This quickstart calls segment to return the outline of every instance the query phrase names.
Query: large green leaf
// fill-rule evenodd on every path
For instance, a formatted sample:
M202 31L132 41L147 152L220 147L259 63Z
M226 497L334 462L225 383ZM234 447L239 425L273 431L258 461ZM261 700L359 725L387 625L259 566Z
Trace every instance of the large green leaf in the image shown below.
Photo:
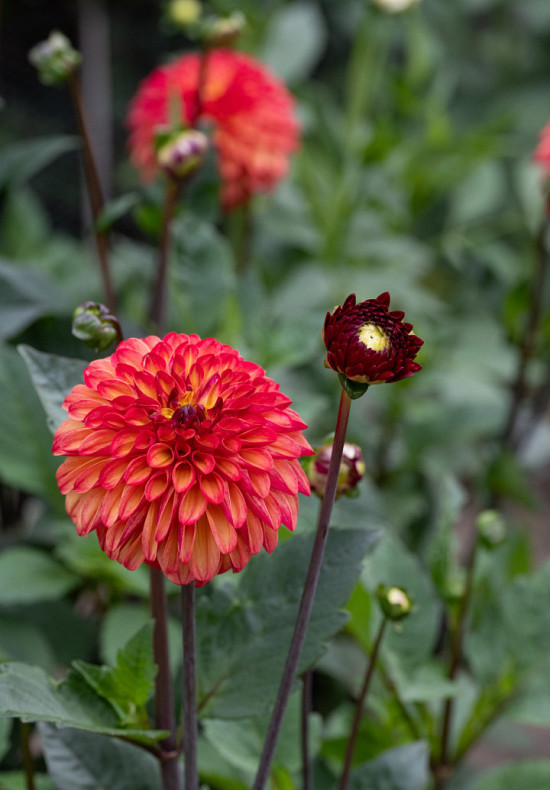
M86 361L64 357L39 351L27 345L19 345L18 350L26 364L33 383L47 416L48 426L53 433L67 417L67 413L62 407L63 401L73 387L77 384L83 383L83 370L89 365Z
M117 735L129 740L151 745L166 736L165 732L145 729L123 728L118 726L118 719L112 707L89 686L83 678L73 671L64 682L56 683L40 668L14 662L8 662L0 665L0 717L17 717L25 721L49 722L61 727L70 727L110 735Z
M264 713L274 698L280 679L285 654L293 629L311 550L312 539L310 535L292 537L280 546L272 556L263 555L254 559L242 574L232 593L222 588L215 592L206 588L204 595L199 598L197 610L199 692L199 703L208 718L230 719L251 717ZM374 542L375 534L367 531L333 529L330 534L323 567L299 671L303 671L319 657L326 643L346 622L347 615L342 611L360 571L361 561Z
M362 766L357 768L352 772L349 785L350 790L403 790L425 790L429 779L429 758L427 746L422 741L389 750Z
M314 68L322 53L326 42L326 30L323 17L317 5L311 2L295 2L290 5L281 7L271 20L262 51L262 58L285 82L293 82L304 78Z
M157 762L153 756L135 746L117 740L92 733L80 732L68 729L59 730L49 724L41 724L39 728L49 773L55 784L56 790L133 790L161 790L160 770Z
M79 147L79 141L77 137L71 136L52 136L21 141L3 149L0 165L0 189L8 184L20 184L48 165L61 155Z
M37 271L27 266L0 259L0 339L6 339L14 336L38 319L53 312L59 312L61 303L58 291L50 280Z
M112 705L120 719L127 724L135 719L153 692L157 670L153 656L153 623L151 620L139 630L118 653L115 666L96 666L80 660L72 662L75 668L95 691Z
M0 605L26 604L44 600L54 600L64 595L79 584L79 578L66 569L42 550L30 547L23 546L4 549L0 554Z
M0 346L0 390L2 394L2 408L0 412L0 475L6 483L21 490L61 500L55 481L55 473L59 462L51 453L51 434L47 427L43 409L28 374L25 364L14 349L6 346Z

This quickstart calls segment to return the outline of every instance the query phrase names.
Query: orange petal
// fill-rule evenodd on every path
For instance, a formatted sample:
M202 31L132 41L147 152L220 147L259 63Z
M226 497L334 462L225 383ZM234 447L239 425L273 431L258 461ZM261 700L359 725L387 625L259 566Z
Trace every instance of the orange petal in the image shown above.
M201 491L208 501L214 504L220 504L224 499L226 491L226 484L222 478L214 472L208 475L204 475L200 476L199 481Z
M189 489L195 481L196 477L193 467L186 461L181 461L174 466L172 472L172 479L175 490L179 493L183 493L189 490Z
M155 468L162 468L168 466L172 463L174 456L173 450L168 444L158 443L150 447L147 454L147 461L150 467Z
M128 484L133 485L141 484L147 481L151 473L151 469L145 456L137 456L128 463L124 475L124 479ZM125 458L121 460L124 462Z
M221 505L225 515L229 521L236 529L240 528L247 518L247 509L246 502L240 488L233 483L227 482L227 494Z
M180 499L180 504L179 508L178 519L181 524L191 524L196 522L205 512L208 502L202 493L199 485L195 483Z
M228 554L234 550L237 544L237 533L235 529L229 522L225 516L221 507L217 505L207 507L206 514L214 540L220 551L224 554Z
M220 561L220 552L213 538L208 522L207 518L202 518L197 522L195 540L192 555L189 564L192 572L197 580L205 582L209 581L216 575Z

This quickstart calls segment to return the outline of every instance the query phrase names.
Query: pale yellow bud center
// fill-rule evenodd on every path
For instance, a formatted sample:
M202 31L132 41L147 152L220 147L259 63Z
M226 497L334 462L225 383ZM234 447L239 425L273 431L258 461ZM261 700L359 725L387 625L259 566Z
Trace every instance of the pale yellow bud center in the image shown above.
M398 605L404 608L409 608L409 602L407 597L401 589L397 588L391 588L387 593L387 599L390 604L394 605Z
M197 21L201 14L201 4L196 0L172 0L168 8L168 13L172 21L177 24L184 26Z
M372 351L381 352L388 350L390 343L388 336L379 326L370 323L364 325L360 330L358 334L359 341Z

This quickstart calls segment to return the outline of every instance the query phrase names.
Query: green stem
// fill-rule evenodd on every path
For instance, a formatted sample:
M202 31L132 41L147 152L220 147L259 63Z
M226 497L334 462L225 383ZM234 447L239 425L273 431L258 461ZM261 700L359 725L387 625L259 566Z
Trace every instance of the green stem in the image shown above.
M195 610L194 603L194 583L182 585L182 613L183 635L183 707L184 729L184 771L185 779L184 784L185 790L198 790L199 785L198 780L197 745L198 732L196 686Z
M107 305L112 313L116 313L116 300L115 293L111 278L109 264L108 239L106 234L97 230L97 224L104 207L104 202L99 178L87 125L83 104L81 86L77 70L72 70L68 82L74 106L77 123L82 141L84 168L94 226L94 231L104 294Z
M296 673L312 609L322 564L336 490L343 449L350 410L351 400L346 392L342 389L331 458L324 497L322 502L316 534L298 613L285 665L254 784L252 790L263 790L267 782L277 742Z
M30 735L31 731L30 724L25 722L21 721L20 726L21 745L22 751L24 772L25 776L25 786L26 790L35 790L34 769L34 762L30 747Z
M367 668L363 684L355 710L350 736L347 747L343 769L338 787L338 790L346 790L348 786L354 752L365 702L370 686L383 637L388 620L384 617L379 628Z
M180 195L181 184L168 177L166 183L164 200L157 272L149 313L149 317L161 334L165 331L166 317L168 267L171 247L171 228L176 206Z
M464 632L466 619L472 597L474 576L478 545L477 534L471 546L466 566L466 581L464 593L461 600L454 629L451 638L451 650L448 674L449 680L454 680L462 661ZM443 715L440 745L440 755L434 766L434 790L445 790L452 766L449 753L449 748L454 705L453 697L448 697L445 702Z
M163 730L168 730L171 734L159 744L162 750L161 757L161 773L163 790L181 790L181 786L178 765L179 752L176 746L175 729L175 720L172 683L170 670L168 641L167 618L167 606L163 572L150 567L151 612L155 622L153 638L154 657L158 668L155 684L155 728Z

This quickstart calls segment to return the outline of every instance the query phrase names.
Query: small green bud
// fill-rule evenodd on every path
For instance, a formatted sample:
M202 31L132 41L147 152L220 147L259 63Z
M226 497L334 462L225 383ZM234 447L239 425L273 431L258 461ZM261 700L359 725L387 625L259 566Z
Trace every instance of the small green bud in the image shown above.
M201 3L197 0L169 0L165 7L165 16L166 20L179 29L185 29L195 24L200 19L202 12Z
M66 81L79 65L81 61L81 54L73 48L68 38L59 31L53 31L47 40L41 42L31 49L29 53L29 60L38 70L39 78L45 85L60 84Z
M101 304L92 302L86 302L76 308L73 315L72 334L80 340L88 347L92 348L97 352L102 352L111 346L120 336L120 328L116 317L110 314L108 308Z
M395 622L397 622L405 618L411 613L413 606L412 598L404 588L379 584L376 590L376 597L386 618Z
M480 542L486 548L490 550L498 546L505 540L507 531L505 522L500 513L494 510L485 510L479 514L476 521L476 525Z
M209 145L207 136L201 131L191 129L166 137L163 129L160 133L162 141L157 151L157 160L164 173L175 180L187 179L199 169L205 158Z

